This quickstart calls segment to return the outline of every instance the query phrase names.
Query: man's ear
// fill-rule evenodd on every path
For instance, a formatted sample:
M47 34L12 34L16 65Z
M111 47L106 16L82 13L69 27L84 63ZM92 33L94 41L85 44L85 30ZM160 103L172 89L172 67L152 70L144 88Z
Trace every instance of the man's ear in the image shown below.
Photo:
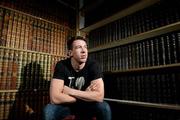
M72 55L72 50L68 50L68 54L67 52L68 57L71 57Z

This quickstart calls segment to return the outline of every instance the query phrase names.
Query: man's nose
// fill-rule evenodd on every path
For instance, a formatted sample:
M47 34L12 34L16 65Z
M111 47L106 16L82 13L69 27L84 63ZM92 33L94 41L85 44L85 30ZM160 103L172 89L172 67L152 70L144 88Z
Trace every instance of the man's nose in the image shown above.
M86 48L84 47L81 48L83 53L84 52L86 51Z

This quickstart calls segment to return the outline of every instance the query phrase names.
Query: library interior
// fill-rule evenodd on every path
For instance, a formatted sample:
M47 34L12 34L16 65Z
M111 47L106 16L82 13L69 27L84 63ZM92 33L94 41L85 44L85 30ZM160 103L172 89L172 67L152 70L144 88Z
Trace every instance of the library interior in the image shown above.
M97 1L89 0L0 0L0 120L42 120L42 108L50 102L49 90L55 67L58 61L68 58L68 49L65 44L69 38L75 36L82 36L87 39L88 47L88 56L93 59L97 60L102 71L104 84L104 100L110 105L112 112L112 120L180 120L180 0L95 0ZM70 118L67 120L75 120Z

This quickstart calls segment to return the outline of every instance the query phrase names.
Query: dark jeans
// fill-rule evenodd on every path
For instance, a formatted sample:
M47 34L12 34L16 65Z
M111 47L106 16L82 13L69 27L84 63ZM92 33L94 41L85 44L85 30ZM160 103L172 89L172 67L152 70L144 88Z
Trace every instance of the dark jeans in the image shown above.
M60 120L64 118L69 115L75 115L78 120L88 120L93 117L95 116L97 120L111 120L111 110L109 104L107 102L103 101L104 102L79 102L71 104L62 105L48 104L44 107L43 112L43 120Z

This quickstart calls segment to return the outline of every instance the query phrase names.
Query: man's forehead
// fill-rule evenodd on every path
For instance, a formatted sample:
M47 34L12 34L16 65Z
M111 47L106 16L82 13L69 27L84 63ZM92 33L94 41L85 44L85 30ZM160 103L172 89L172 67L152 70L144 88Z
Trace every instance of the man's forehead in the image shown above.
M81 39L76 39L78 40L73 41L73 44L84 44L82 43L86 44L86 42L85 41Z

